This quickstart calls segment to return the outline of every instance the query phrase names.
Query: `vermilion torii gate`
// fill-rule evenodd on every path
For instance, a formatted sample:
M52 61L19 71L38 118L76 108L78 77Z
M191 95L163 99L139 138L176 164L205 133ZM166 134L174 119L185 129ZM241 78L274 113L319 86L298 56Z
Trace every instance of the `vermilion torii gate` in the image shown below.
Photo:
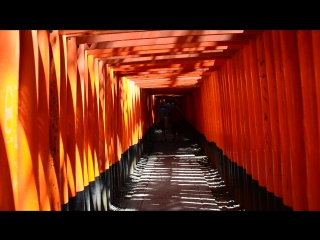
M0 162L0 210L106 210L127 176L132 170L148 139L148 134L154 123L155 96L181 96L186 110L185 119L204 136L206 144L214 143L215 151L210 157L232 188L242 181L246 187L235 191L239 195L253 184L257 184L266 197L275 198L294 210L320 210L319 121L318 115L320 103L319 91L320 73L317 67L320 63L320 30L274 30L256 31L234 30L29 30L4 31L0 32Z

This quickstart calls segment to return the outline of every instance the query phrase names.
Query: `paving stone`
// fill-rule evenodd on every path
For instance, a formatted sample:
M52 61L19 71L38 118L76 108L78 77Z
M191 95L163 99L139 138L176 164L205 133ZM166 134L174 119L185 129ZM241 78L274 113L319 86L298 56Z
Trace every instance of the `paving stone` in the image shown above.
M167 133L168 142L160 142L161 131L154 131L153 145L149 155L144 155L138 162L134 172L130 175L121 191L119 196L112 205L114 206L113 211L244 211L235 200L232 199L218 172L209 161L207 156L199 156L201 150L196 143L192 142L192 137L188 136L188 131L182 135L182 140L173 142L171 141L170 133Z

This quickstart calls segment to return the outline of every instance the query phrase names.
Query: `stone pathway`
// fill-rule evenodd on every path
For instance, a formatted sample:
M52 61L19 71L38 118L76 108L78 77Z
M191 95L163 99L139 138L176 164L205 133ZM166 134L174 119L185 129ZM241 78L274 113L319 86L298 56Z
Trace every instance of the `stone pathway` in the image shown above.
M114 201L112 210L115 211L244 211L235 200L233 200L218 172L210 162L207 156L201 155L201 150L196 143L192 142L192 137L188 133L184 133L180 142L171 142L172 135L167 132L168 141L164 142L160 142L161 130L155 130L153 146L151 153L147 153L140 158L135 168L134 172L130 175L120 193L119 197Z

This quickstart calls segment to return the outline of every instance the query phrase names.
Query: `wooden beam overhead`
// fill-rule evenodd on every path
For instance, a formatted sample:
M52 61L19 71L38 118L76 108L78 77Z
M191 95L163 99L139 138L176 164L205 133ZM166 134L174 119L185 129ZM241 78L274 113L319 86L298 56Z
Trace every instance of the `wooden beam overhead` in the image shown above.
M185 70L196 69L201 68L212 67L216 66L219 67L223 66L223 65L225 61L221 61L213 60L212 61L202 62L180 63L169 63L169 62L161 64L159 62L157 65L151 64L145 64L138 66L132 65L112 66L114 72L115 71L122 71L120 72L127 71L133 71L137 72L148 71L157 71L169 69L174 70L180 70L184 69Z
M128 33L146 31L144 30L58 30L58 34L61 35L65 35L68 37L83 37L101 35L105 35L121 33Z
M115 59L111 58L99 58L97 59L104 60L108 64L112 65L133 64L143 64L148 62L155 63L160 62L158 63L167 62L184 62L209 60L222 59L229 59L235 52L231 51L233 52L219 53L215 53L193 54L184 54L162 55L155 56L137 57L122 58Z
M160 60L154 59L156 60L148 59L140 59L142 58L134 59L124 59L123 61L119 60L111 60L103 58L98 58L99 60L103 60L108 64L112 66L131 65L129 64L145 65L149 64L155 66L159 64L165 64L172 63L170 64L176 63L180 64L187 63L200 63L206 60L220 60L224 59L225 60L230 59L232 55L214 55L216 56L204 57L194 57L179 59L173 59L175 58L169 59L158 59Z
M97 34L89 36L79 36L77 39L77 44L90 43L108 42L117 41L133 40L150 39L162 38L177 37L181 37L186 38L184 39L188 41L193 38L200 37L208 35L233 35L237 34L244 33L244 30L153 30L151 31L125 32L117 32L106 34Z
M219 43L205 42L203 43L189 43L187 44L183 43L178 46L174 44L164 44L148 46L135 46L131 47L109 48L96 48L92 45L87 51L88 54L95 54L99 53L104 54L109 54L113 56L122 55L122 54L127 55L131 55L149 53L166 53L164 52L170 53L177 52L194 51L217 50L238 50L242 48L244 44L228 44L230 45Z
M146 49L144 50L153 49L157 49L161 48L161 45L164 45L164 48L168 48L168 45L172 45L172 48L177 49L177 51L182 48L187 47L213 46L243 45L247 45L251 39L226 40L222 40L222 38L220 35L220 41L212 41L208 38L204 39L205 38L198 39L191 42L183 42L185 41L180 42L175 38L155 39L139 40L123 41L105 42L95 43L90 46L90 49L100 49L125 48L128 50L134 50L135 47L145 47L139 49ZM219 38L217 36L214 35L215 38Z
M93 59L112 68L117 79L125 77L135 82L136 85L152 94L184 94L202 85L205 79L209 79L211 74L221 68L238 51L242 49L244 45L248 45L250 41L256 39L257 35L264 31L259 30L58 30L58 34L73 38L80 49L84 49L86 55L93 55Z

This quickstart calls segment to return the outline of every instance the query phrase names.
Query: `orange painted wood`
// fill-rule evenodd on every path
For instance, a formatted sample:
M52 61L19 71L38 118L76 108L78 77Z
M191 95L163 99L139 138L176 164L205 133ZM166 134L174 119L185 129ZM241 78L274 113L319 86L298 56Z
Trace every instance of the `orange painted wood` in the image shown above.
M115 62L120 62L125 61L130 58L135 61L139 61L152 60L150 61L159 60L165 60L190 58L190 57L194 58L198 57L199 58L205 58L211 55L213 60L215 56L230 56L237 52L238 49L229 49L225 50L221 49L206 50L196 51L187 51L183 49L185 51L173 51L167 50L155 50L143 51L139 54L133 54L122 52L120 54L102 53L93 53L95 58L102 58L106 60L112 60Z
M213 101L214 109L215 107L215 112L213 115L213 122L215 134L214 141L215 142L217 146L221 146L220 141L220 135L218 121L220 117L220 107L218 99L219 99L219 93L217 87L217 81L218 83L217 75L215 74L211 74L211 78L210 85L212 90L211 93L211 97Z
M209 75L215 71L209 71L210 67L197 68L195 67L190 66L190 68L184 68L183 66L179 68L164 68L150 69L146 69L144 72L141 68L140 71L118 71L118 74L127 76L128 78L135 77L151 77L148 75L158 75L173 74L178 76L179 75L188 75L188 73L194 74L197 73L205 74Z
M207 116L207 110L208 112L207 103L207 96L206 94L204 85L202 85L201 90L202 107L202 115L203 123L202 121L203 129L203 133L206 139L207 140L208 140L207 137L208 127L210 123L209 124L209 120Z
M138 119L141 119L142 114L142 110L141 105L142 107L142 102L144 101L143 96L143 92L145 92L141 89L139 89L138 106L138 110L139 116L138 114ZM140 120L141 121L137 120L139 121L139 126L138 130L139 129L138 133L139 137L139 142L142 138L143 134L143 124L144 122Z
M83 117L84 133L84 167L83 171L84 177L84 187L88 186L90 182L89 169L89 161L91 161L89 158L89 148L90 148L88 139L89 131L88 133L89 127L88 121L89 117L89 104L88 100L89 92L88 88L89 80L89 76L88 59L87 48L89 48L85 45L79 45L80 50L78 51L83 51L83 56L78 57L78 59L79 71L83 71L84 72L80 75L83 82L82 82L84 94L83 100L84 99L83 107L84 111Z
M103 92L103 102L102 102L104 110L103 111L103 121L104 139L103 143L104 153L103 151L104 157L104 168L105 170L109 169L110 164L108 156L108 148L107 143L108 135L107 137L108 131L108 127L106 119L107 119L108 104L107 97L108 92L107 87L107 66L103 61L101 64L101 77L103 80L103 87L104 91Z
M236 99L235 88L235 68L233 59L230 60L228 75L230 96L231 117L232 117L231 123L232 135L231 133L233 157L232 161L236 163L238 162L239 152L239 148L237 137L237 124L238 118L237 120L236 105L236 101L239 99Z
M275 196L282 198L282 188L281 165L280 138L279 121L278 108L279 102L277 94L276 73L274 55L273 42L272 35L272 31L265 31L263 34L263 45L264 49L266 70L266 75L268 88L268 97L269 112L270 128L270 135L272 144L271 155L273 169L272 174L269 178L273 178L273 191Z
M320 119L319 115L320 111L320 70L317 66L319 66L320 62L320 31L318 30L313 30L312 33L312 46L313 52L314 70L316 94L317 107L315 111L317 111L318 115L318 131L317 133L319 137L320 135ZM307 187L310 189L310 188L314 189L314 194L316 195L312 197L312 200L309 200L309 210L315 209L319 210L319 193L320 195L319 188L319 182L318 180ZM313 166L313 171L314 176L317 176L317 180L319 178L320 174L320 165L319 161L314 158L312 162L311 160L308 164L310 164L310 167Z
M105 60L107 63L114 64L120 63L123 64L128 64L138 62L143 62L150 61L154 63L160 61L158 62L162 62L165 60L171 62L173 62L177 60L182 60L182 61L191 59L192 60L198 60L196 59L205 60L214 60L215 58L220 59L222 59L230 57L237 51L233 50L229 50L227 51L206 52L192 53L174 53L155 54L137 55L114 56L110 56L102 54L94 54L94 57L97 58Z
M84 46L82 45L81 47L74 44L73 41L74 46L73 53L75 57L74 63L76 71L76 120L75 127L76 127L75 131L76 149L76 167L77 181L76 186L77 192L83 191L88 181L87 169L85 150L84 142L85 144L84 127L85 129L84 120L85 102L84 97L85 99L84 72Z
M198 94L198 97L199 101L198 99L199 104L198 113L198 126L199 132L203 134L204 132L204 125L205 123L203 117L203 103L202 92L202 88L200 87L197 94Z
M261 132L263 132L262 112L261 107L262 109L261 100L261 94L259 77L258 66L258 58L257 54L256 41L252 40L250 43L250 54L249 59L250 61L251 79L253 98L253 109L255 116L255 132L256 146L255 151L253 157L257 159L258 178L259 185L266 188L266 177L264 155L263 141L263 137L261 136Z
M123 33L132 32L140 32L145 30L58 30L58 34L61 35L66 35L67 37L82 36L98 35L105 34Z
M54 167L55 169L54 161L52 157L51 152L49 148L49 143L51 140L49 137L49 120L50 122L49 113L49 66L50 62L49 55L49 31L44 30L40 30L37 33L39 55L37 64L38 64L38 123L38 139L40 140L38 143L39 169L39 190L40 210L51 210L51 202L52 194L54 194L53 190L52 185L57 184L56 182L49 181L52 180L51 175L55 175Z
M105 81L103 71L103 64L105 64L101 61L98 61L98 94L99 94L98 98L99 110L98 108L99 118L99 169L99 173L104 173L106 169L106 165L105 146L105 131L104 127L105 123Z
M209 77L209 88L210 86L209 94L211 101L213 110L215 110L212 113L212 121L211 123L213 135L212 137L212 141L216 143L214 144L218 144L219 140L218 139L218 128L217 124L218 112L217 95L217 91L215 85L216 80L214 74L211 74Z
M303 146L305 150L306 183L306 187L308 206L308 210L315 211L320 210L320 206L319 202L320 198L320 191L319 187L320 173L318 161L319 161L319 135L314 133L319 131L319 127L318 123L319 113L317 110L317 87L315 75L315 68L317 68L314 61L313 52L316 52L320 50L318 44L318 49L313 47L312 42L312 31L306 30L299 30L297 33L297 40L299 59L300 72L302 96L303 119L304 139Z
M76 84L75 88L76 92L75 97L76 95L75 103L76 101L75 120L75 130L76 152L75 166L76 174L76 192L80 192L84 190L84 175L83 177L84 171L83 172L84 164L84 130L83 132L84 125L83 121L84 101L84 91L83 76L82 72L80 77L79 67L79 61L81 61L83 57L81 56L82 52L75 43L72 37L70 43L72 43L72 53L74 57L74 61L73 63L76 76L75 83ZM68 49L69 52L71 49ZM77 58L80 57L80 59Z
M61 61L60 65L61 69L60 76L59 98L60 104L60 143L59 147L60 153L60 167L61 171L60 186L60 194L61 204L67 204L69 199L68 188L67 165L67 41L65 37L61 36L59 37L60 53L60 61Z
M119 155L119 160L121 160L121 154L124 152L125 148L125 140L126 136L125 135L124 116L125 101L126 101L125 97L124 82L124 78L119 78L118 76L119 90L119 104L120 108L119 109L119 117L120 137L119 135L120 143L120 147L119 151L120 157Z
M20 45L19 30L1 30L0 33L0 80L0 109L3 109L0 112L0 200L0 211L14 211L18 209L19 198L18 177L18 152L19 150L16 145L18 140L17 138L18 130L18 110L19 94L18 90L19 84Z
M109 77L109 86L111 94L110 95L110 100L111 107L110 111L112 112L112 120L113 120L112 122L109 116L110 126L111 130L110 135L112 142L111 147L112 145L112 164L114 164L117 162L116 153L117 142L116 141L116 130L117 132L116 125L116 121L117 117L116 110L115 87L114 72L112 68L110 68Z
M230 117L229 104L229 100L228 95L229 93L226 86L227 86L226 75L227 68L228 67L224 66L221 71L221 83L223 96L224 108L224 125L225 133L224 131L225 141L225 147L224 151L226 156L230 159L231 159L231 155L230 136Z
M211 119L211 114L212 110L213 109L209 108L209 101L208 86L208 81L204 81L204 83L201 88L202 90L203 111L203 117L205 121L204 124L204 132L203 132L207 141L210 141L211 139L210 133L212 132L210 130L212 122L210 121ZM211 103L210 104L211 106Z
M213 94L215 93L214 90L212 83L213 80L211 75L204 81L207 81L207 93L208 99L207 97L208 105L208 109L210 112L209 126L210 138L210 142L214 142L216 143L217 132L216 127L215 120L217 113L217 109L215 101ZM211 112L210 110L211 108Z
M230 127L230 160L233 162L235 162L237 158L237 149L235 141L236 132L235 127L235 120L236 122L234 106L233 83L232 78L233 80L232 73L232 66L231 61L229 61L226 63L227 67L227 74L226 78L227 84L227 89L228 93L230 114L230 123L229 121Z
M237 163L239 166L240 162L241 150L241 145L239 141L240 130L239 125L240 127L239 121L240 123L238 101L239 103L238 95L237 90L238 92L237 85L236 64L233 57L230 62L231 68L230 76L231 86L230 84L231 90L232 110L233 120L232 124L233 128L232 135L233 142L234 156L233 161Z
M250 138L249 147L249 151L247 160L247 164L248 164L246 169L247 173L252 175L253 180L258 180L258 168L256 154L257 143L256 139L255 122L254 99L254 97L252 85L251 70L250 66L251 48L250 46L244 46L243 53L243 57L244 71L245 77L244 88L246 89L247 97L247 115L249 127L248 129Z
M123 121L122 120L122 84L120 81L120 80L117 75L115 75L115 79L116 83L115 82L116 94L115 98L116 108L116 116L117 114L116 122L117 120L116 127L117 131L116 134L117 138L116 139L117 143L116 154L116 160L118 163L121 159L123 139L121 138L123 137L122 128Z
M100 60L104 60L109 64L115 66L131 65L136 64L138 65L157 64L167 65L168 63L171 64L186 64L190 63L195 64L199 63L200 64L204 61L209 61L218 60L218 61L230 59L231 58L231 54L225 55L227 54L221 53L217 53L215 54L207 54L204 56L199 56L201 57L196 56L185 58L159 59L155 59L151 57L131 58L119 60L115 60L102 57L98 58Z
M272 192L274 191L273 174L272 150L272 144L270 110L269 102L270 102L269 96L268 85L268 81L266 73L266 61L264 51L264 43L263 34L258 34L256 40L257 54L259 66L258 70L259 70L260 89L261 99L261 117L262 121L263 129L261 136L263 139L264 158L263 159L264 164L262 166L265 170L267 191Z
M49 88L49 112L50 120L49 124L50 128L49 132L50 146L50 152L54 165L51 169L50 179L52 191L51 209L55 211L60 211L61 209L62 196L61 175L61 158L60 160L61 126L60 110L61 108L60 104L61 86L61 60L59 36L57 31L53 31L53 32L49 34L49 54L50 60L49 83L50 83Z
M199 132L201 127L200 124L200 120L201 116L200 113L201 103L200 92L200 88L198 88L194 91L195 93L195 98L193 98L198 100L196 100L197 102L198 108L194 110L196 110L196 115L197 113L198 118L195 118L196 124L196 128Z
M82 158L80 158L81 162L83 177L83 186L85 187L89 186L88 165L88 123L87 114L88 110L87 101L87 86L88 70L86 62L85 64L86 59L85 48L86 48L84 44L78 45L77 54L77 62L78 74L79 94L81 91L81 99L77 100L79 110L79 119L83 129L79 129L78 136L79 145L84 150L81 150ZM83 113L80 115L81 111Z
M64 30L66 35L59 35L59 31L34 30L0 31L1 62L0 107L5 110L0 115L0 151L2 171L0 196L5 196L1 202L0 208L19 210L60 210L60 206L68 201L110 166L120 160L124 151L141 139L152 124L154 94L167 94L186 93L182 100L185 115L206 138L210 142L215 142L231 160L244 167L263 186L278 197L283 197L284 204L298 210L319 210L319 185L318 136L320 132L318 112L320 103L318 78L320 73L317 67L320 62L319 51L320 31L263 31L261 38L253 40L248 36L237 36L238 40L231 39L218 42L205 42L208 35L192 43L193 38L178 44L181 51L176 52L171 62L167 57L171 50L177 47L176 37L165 36L164 42L157 44L160 39L149 39L143 30L144 40L124 30L127 41L117 41L113 43L76 44L74 36L95 41L108 35L90 37L99 34L99 30ZM198 61L201 56L195 55L193 60L187 58L200 51L211 51L204 54L206 62ZM229 58L213 61L211 57L223 55L233 53ZM121 66L112 66L107 63L124 60ZM133 42L131 37L136 37L138 46L127 48ZM122 36L120 32L107 30L103 34L110 33ZM147 59L154 56L160 59L152 63ZM108 120L111 115L116 124ZM102 49L109 46L118 48ZM170 78L170 74L175 74L174 79ZM226 44L234 44L228 49ZM188 80L180 78L188 75ZM239 49L242 43L248 44ZM158 36L155 30L153 37Z
M110 164L110 166L116 162L115 159L115 141L114 139L115 135L115 131L113 118L115 114L114 90L113 81L113 72L108 65L108 73L107 71L108 77L107 85L108 93L107 95L108 99L108 117L107 119L109 132L108 130L108 153ZM111 119L111 115L112 117L112 122Z
M128 91L129 97L129 103L128 101L129 107L129 126L131 137L131 142L130 146L134 145L138 143L135 138L135 127L134 114L136 91L136 87L133 81L129 81L129 88L130 90ZM151 108L151 104L150 106L148 101L147 103L147 107L149 108L148 111ZM152 121L152 118L149 120Z
M194 88L201 86L201 84L199 84L197 80L187 81L189 82L184 81L180 81L174 84L173 86L171 82L160 81L159 79L158 83L154 82L155 83L149 83L149 84L142 81L143 82L136 82L136 85L140 88L142 88L146 90L151 89L149 90L154 90L154 88L155 88L159 89L156 91L160 91L160 89L167 89L167 92L169 88L174 89L185 89L186 91L191 89Z
M249 120L248 105L248 95L246 87L245 71L244 56L244 51L243 49L238 52L239 77L239 83L238 83L241 94L241 96L240 96L242 104L239 109L242 115L241 114L242 122L242 131L243 137L241 141L243 141L243 166L246 171L247 174L251 174L251 157L250 159L251 142L249 130L250 126Z
M292 207L292 193L291 170L290 164L289 137L289 120L287 112L287 105L285 87L284 77L283 73L282 54L280 43L280 31L272 31L272 37L274 57L275 73L277 92L278 104L279 126L280 139L281 161L281 177L282 185L283 203L287 206Z
M79 182L78 176L82 176L82 173L78 175L77 167L79 158L79 150L77 144L76 134L77 122L76 124L77 116L77 84L77 67L76 63L77 57L76 47L74 38L72 38L67 40L67 142L67 166L69 197L75 197L78 190L82 190L81 188L77 189L80 183ZM80 181L82 182L82 178Z
M137 50L134 50L126 48L100 49L94 49L88 50L88 54L92 54L96 57L110 57L115 58L127 56L147 56L168 54L172 53L172 48L175 48L174 44L170 45L157 45L159 49L153 47L155 46L150 46L150 49L143 49L139 50L139 47L132 47ZM242 48L242 45L232 45L228 46L203 46L185 47L174 53L180 54L192 52L192 53L211 52L233 52ZM164 46L168 46L165 49Z
M225 77L224 73L226 68L224 67L221 68L221 69L217 71L219 74L219 85L221 93L222 115L223 116L221 120L222 122L224 131L223 132L223 141L224 149L223 147L224 155L225 155L229 157L229 153L228 136L228 118L227 103L225 87Z
M99 177L100 175L100 168L101 164L99 144L99 93L99 78L98 65L98 61L97 59L93 59L93 78L91 79L92 83L93 91L93 106L94 120L93 118L94 124L94 133L95 133L93 138L94 140L94 152L95 156L94 161L94 172L95 178ZM96 190L99 191L99 189ZM99 201L98 198L97 201Z
M220 42L227 42L245 44L245 42L253 38L255 36L238 34L234 35L230 34L224 34L220 35L202 35L196 38L185 39L181 38L173 37L166 37L159 39L155 38L143 39L124 40L124 41L119 40L108 42L108 41L96 43L97 44L92 46L95 48L115 48L135 46L146 46L164 44L168 44L191 43L200 43L211 42L215 43ZM215 46L217 45L210 44L210 46ZM81 43L83 42L78 42Z
M136 55L153 54L168 53L172 53L173 48L177 47L177 44L157 44L159 45L145 46L133 46L130 48L125 47L115 48L94 48L98 45L93 45L93 47L88 50L88 54L103 54L106 56L115 56ZM184 52L198 52L202 51L206 52L230 51L240 49L244 46L236 42L231 45L214 44L209 42L201 43L197 44L193 43L185 43L179 44L179 48L177 52L183 53Z
M141 140L142 138L142 134L141 136L143 125L142 126L143 122L139 120L141 116L140 117L141 111L141 102L145 101L149 101L154 102L154 96L153 96L149 98L144 98L144 94L146 94L146 92L141 89L137 86L136 87L137 92L136 101L136 109L137 111L135 115L136 119L136 121L138 132L138 139ZM150 125L154 123L148 122Z
M124 142L124 147L123 152L129 149L129 137L130 139L129 132L129 117L128 110L129 112L128 105L128 80L127 78L123 78L123 93L125 101L124 100L123 113L123 119L124 123L123 128L124 128L123 133L124 131L124 138L123 136ZM146 109L144 109L143 113L146 113Z
M240 51L234 55L235 62L236 64L237 84L238 102L239 120L240 118L239 125L239 137L238 137L240 145L240 150L241 150L240 154L239 165L245 169L246 167L246 147L245 122L244 109L243 94L242 84L243 80L242 76L243 66L241 65L242 61L241 60Z
M161 62L157 62L157 64L150 62L148 62L144 64L128 64L116 66L113 66L113 70L116 72L121 72L122 75L127 73L123 71L133 72L132 71L137 73L141 72L150 71L156 72L166 70L189 70L207 68L211 68L216 66L220 67L224 64L225 60L213 60L199 61L195 61L183 62L179 61L173 62L165 61Z
M206 36L210 37L217 36L216 39L227 38L227 40L234 38L237 39L243 39L235 35L245 32L242 30L154 30L152 31L128 32L123 33L103 34L87 36L79 37L77 43L77 44L86 43L113 42L111 41L128 41L139 40L146 39L144 40L155 39L159 39L176 37L178 42L189 42L195 39L195 40L201 37ZM241 34L240 36L247 36L248 32L246 35Z
M227 149L226 134L226 116L225 109L226 107L223 89L222 78L222 74L220 70L215 73L217 81L216 85L218 93L219 93L218 104L220 109L219 113L219 117L217 120L220 137L220 142L218 147L224 151L228 150Z
M179 44L180 49L181 48L186 48L207 47L219 47L219 49L228 49L231 45L230 49L248 44L250 42L246 40L238 41L227 40L229 41L223 41L217 42L219 41L211 42L183 42ZM128 48L127 43L125 46L121 46L111 45L107 43L109 42L102 42L98 43L94 43L90 46L90 50L95 50L94 54L95 53L99 53L102 50L101 54L107 51L110 52L117 52L128 51ZM162 42L162 43L150 45L134 45L130 46L132 52L133 51L139 51L152 50L159 49L157 50L166 49L171 49L177 47L176 43L170 43L166 44ZM112 50L107 50L107 49L111 49Z
M126 75L130 80L134 81L138 80L142 80L165 79L183 79L189 77L198 77L200 78L203 73L204 72L198 71L191 72L189 71L185 73L181 73L173 74L175 73L170 73L160 74L162 73L139 75L141 76L134 75L130 76Z
M213 82L216 93L216 99L217 111L217 115L215 120L216 122L217 140L217 146L221 149L223 149L222 130L222 123L221 118L222 120L221 111L221 93L219 87L219 83L220 81L218 72L217 71L213 73L215 81Z
M233 111L235 121L233 122L234 128L234 134L233 138L234 144L236 150L236 154L235 159L234 159L238 166L240 166L241 162L242 149L241 132L241 120L239 112L240 110L239 103L240 99L239 99L238 78L238 68L237 59L236 61L237 56L235 55L234 55L231 60L231 67L232 75L231 75L233 98L232 96L233 101L233 105L234 113Z
M134 109L134 118L135 136L135 143L138 143L139 141L139 126L140 128L139 119L139 114L140 92L141 92L140 88L136 85L135 86L135 97L134 104L135 102ZM156 103L154 98L154 104L155 112L153 121L156 121L155 116L156 118L156 113L158 105L157 107Z
M111 136L110 132L111 132L110 122L111 122L109 117L110 115L110 110L111 106L110 106L112 102L108 99L112 99L110 97L111 93L109 85L110 84L109 73L109 67L106 63L104 66L105 72L105 118L105 149L107 169L109 169L112 163L111 150Z
M133 144L137 144L138 143L137 128L137 113L136 115L137 107L137 100L138 92L139 88L135 85L134 84L134 88L133 105L133 110L132 108L133 114L133 129L134 127L133 136ZM156 106L155 105L155 100L153 97L153 103L152 108L153 110ZM153 116L152 123L154 123L155 119L155 113Z
M38 62L38 54L37 31L23 30L20 33L20 58L19 81L18 128L18 138L17 142L18 154L18 177L17 181L18 187L18 198L16 210L40 210L39 197L39 172L38 149L38 112L37 108L38 100L37 88L38 82L38 74L36 66Z
M199 113L199 117L200 115L199 122L199 129L202 134L204 134L205 128L204 130L205 125L206 121L205 123L204 112L203 95L203 89L202 86L199 90L199 99L200 101L199 106L200 104Z
M93 56L87 56L87 62L89 75L88 73L88 83L87 87L88 97L87 99L88 103L88 131L88 178L89 182L91 182L95 181L95 170L96 154L95 149L96 151L95 144L95 111L94 107L95 103L94 88L94 61Z
M120 105L118 83L116 74L114 74L112 79L113 97L114 108L113 111L114 120L113 124L114 134L113 140L114 138L114 151L115 149L114 156L114 163L117 163L119 160L121 156L121 152L119 152L119 144L120 146L119 140L120 142L119 135L119 128L118 124L119 118L119 109Z
M126 96L125 111L125 116L124 114L125 121L125 125L126 133L125 131L126 141L126 146L125 150L128 150L132 144L132 137L131 132L132 134L131 125L131 89L130 85L132 81L127 78L124 78L125 84L125 92ZM144 109L145 113L147 114L148 109L146 108ZM147 102L146 103L147 105Z
M222 76L221 71L216 71L217 79L217 88L219 93L219 97L218 102L220 110L219 114L218 124L220 136L220 140L221 142L219 148L224 151L226 148L226 139L225 134L226 130L225 121L225 106L223 93L222 88Z
M220 107L218 99L219 97L217 87L217 81L218 83L217 75L214 73L210 75L212 80L211 79L210 85L212 90L211 92L210 99L211 97L215 108L215 112L213 115L213 120L212 124L214 124L215 136L214 141L217 146L219 145L220 147L220 143L219 128L218 121L220 114L219 115Z
M290 155L291 163L290 167L292 173L291 177L292 185L293 210L307 210L308 208L306 185L306 174L305 151L305 143L303 127L303 121L301 117L303 114L303 103L301 87L301 82L299 60L298 52L297 35L297 31L280 31L280 38L285 86L287 104L289 124L290 148Z
M146 130L147 123L145 116L145 108L144 108L147 97L147 94L145 90L141 89L141 99L140 103L141 115L142 122L141 123L141 140L144 135Z
M128 83L128 113L129 121L128 125L129 131L129 137L130 141L129 144L131 147L134 143L134 137L133 135L134 131L133 112L134 92L134 82L129 80ZM149 99L148 104L148 115L151 116L151 111L150 113L151 108L151 104ZM151 125L151 118L149 118L150 122Z
M225 123L225 127L226 149L227 150L226 153L225 153L228 158L231 159L231 155L230 136L231 132L230 127L230 113L229 108L230 110L228 94L229 94L227 87L226 74L227 68L225 67L223 67L221 75L222 80L221 85L222 83L223 88L222 92L224 96L223 97L225 105L225 112L224 110L225 115L224 119Z
M201 113L202 119L202 127L203 131L202 131L207 141L207 135L206 137L207 132L207 128L209 123L208 120L206 112L207 112L207 108L206 104L207 100L207 95L206 97L204 85L202 85L201 87L201 91L202 107L202 115Z
M234 151L233 150L232 131L232 117L231 112L232 114L231 108L230 97L231 93L229 87L228 70L229 72L229 63L226 64L224 80L225 84L225 91L226 99L228 104L227 108L228 116L228 138L229 154L228 156L230 160L235 158L233 156Z
M235 101L236 115L237 121L236 123L237 137L236 139L238 147L238 158L237 162L238 166L244 167L244 128L243 130L244 124L243 115L242 113L243 109L242 96L241 98L242 93L240 85L240 80L241 82L240 76L239 55L239 51L238 53L234 55L232 60L234 64L234 87Z

